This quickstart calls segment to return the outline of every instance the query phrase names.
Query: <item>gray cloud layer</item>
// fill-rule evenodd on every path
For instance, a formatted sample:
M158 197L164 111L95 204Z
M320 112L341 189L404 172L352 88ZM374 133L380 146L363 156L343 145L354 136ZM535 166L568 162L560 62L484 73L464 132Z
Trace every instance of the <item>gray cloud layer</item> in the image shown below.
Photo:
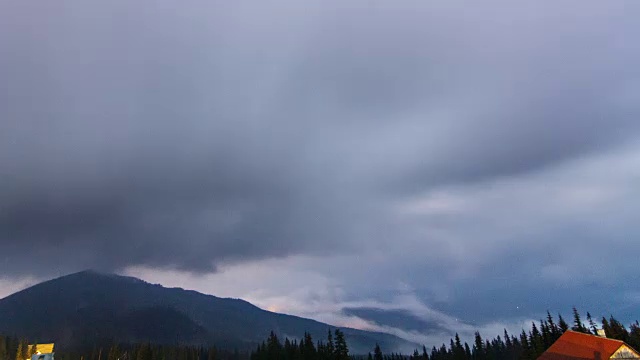
M424 299L446 298L441 307L463 309L471 297L493 297L460 289L436 295L437 279L421 289L417 273L439 278L442 271L465 272L469 263L477 264L486 281L501 283L493 268L515 272L508 285L522 283L528 270L558 264L556 257L546 254L550 241L570 250L589 236L593 242L639 233L626 215L570 213L551 226L537 186L554 178L537 175L587 158L613 152L639 139L640 50L635 39L639 6L636 1L515 4L500 1L487 4L361 1L352 2L324 1L234 4L189 2L177 4L71 1L66 3L0 3L0 248L0 273L43 276L90 267L113 271L136 265L209 273L219 263L298 255L353 254L366 269L370 249L393 247L408 265L403 269L388 263L384 266L389 281L401 278L412 283ZM473 213L400 216L395 205L422 201L425 196L434 201L477 201ZM611 234L583 233L581 229L604 218L625 226ZM589 176L608 169L600 165L581 172L558 170L564 177L556 180L570 188L573 176ZM427 251L428 265L400 252ZM634 194L606 208L632 208ZM519 302L533 290L514 290ZM496 218L508 225L486 229ZM597 185L611 188L619 185L604 179ZM493 181L498 193L482 193ZM48 259L35 265L29 260L41 256ZM519 223L532 231L507 227ZM622 240L614 249L630 245ZM523 201L521 208L508 201Z

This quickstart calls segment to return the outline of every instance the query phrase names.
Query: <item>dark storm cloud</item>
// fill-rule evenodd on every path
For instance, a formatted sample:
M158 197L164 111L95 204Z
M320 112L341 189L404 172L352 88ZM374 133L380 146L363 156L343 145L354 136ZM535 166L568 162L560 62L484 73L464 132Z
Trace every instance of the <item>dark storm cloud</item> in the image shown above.
M186 269L201 272L213 270L219 261L349 251L374 242L386 201L398 195L407 196L438 186L529 173L633 139L638 136L637 108L634 95L640 88L636 66L640 56L632 35L639 29L629 8L638 5L567 3L554 9L533 5L518 7L505 3L488 5L358 2L347 5L339 2L284 3L255 5L196 3L165 5L124 2L92 3L79 1L63 3L9 3L0 5L0 75L4 82L0 91L0 236L2 273L67 271L88 267L112 270L137 265ZM33 256L46 255L52 260L37 267L26 261Z

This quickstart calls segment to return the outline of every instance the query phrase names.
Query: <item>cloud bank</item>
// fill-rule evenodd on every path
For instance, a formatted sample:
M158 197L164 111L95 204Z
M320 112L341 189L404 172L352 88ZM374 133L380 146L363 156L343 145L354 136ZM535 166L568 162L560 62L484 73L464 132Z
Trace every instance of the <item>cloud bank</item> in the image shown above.
M186 2L178 4L74 1L62 3L0 3L0 120L0 271L8 278L47 277L87 268L122 272L151 268L171 283L171 276L224 276L220 270L231 265L247 267L286 259L308 259L295 269L343 290L327 314L349 314L349 303L374 299L373 311L383 311L380 304L397 302L398 286L408 287L422 304L476 327L498 319L516 323L547 310L567 310L572 304L631 317L629 309L637 303L633 265L637 251L640 165L640 88L637 5L634 1L515 4L496 1L483 4L362 1L263 2L259 4ZM249 285L270 294L277 286L263 279ZM407 309L394 307L396 318ZM322 319L319 307L312 315Z

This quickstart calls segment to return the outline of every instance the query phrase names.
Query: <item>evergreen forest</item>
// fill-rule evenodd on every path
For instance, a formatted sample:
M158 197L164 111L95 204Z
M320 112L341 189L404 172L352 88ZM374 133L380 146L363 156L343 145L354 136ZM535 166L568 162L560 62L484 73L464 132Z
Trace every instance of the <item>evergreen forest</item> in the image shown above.
M96 346L91 349L55 349L55 360L532 360L536 359L558 339L567 330L597 335L599 329L603 330L608 338L622 340L635 349L640 349L640 323L636 321L627 327L612 316L595 321L589 312L583 320L577 309L573 308L573 318L569 323L560 315L555 319L548 311L546 318L533 322L528 330L523 329L519 334L509 334L505 328L502 335L491 338L483 338L480 333L476 332L472 342L462 341L457 333L448 343L428 348L415 349L410 355L396 352L386 352L377 345L367 354L350 354L347 342L342 331L329 329L324 339L313 339L309 333L304 333L300 339L279 338L274 331L251 352L242 352L237 350L212 347L172 345L163 345L147 343L137 344L113 344L103 347ZM28 347L34 343L26 339L13 336L0 336L0 360L21 360L28 359L37 351L37 347Z

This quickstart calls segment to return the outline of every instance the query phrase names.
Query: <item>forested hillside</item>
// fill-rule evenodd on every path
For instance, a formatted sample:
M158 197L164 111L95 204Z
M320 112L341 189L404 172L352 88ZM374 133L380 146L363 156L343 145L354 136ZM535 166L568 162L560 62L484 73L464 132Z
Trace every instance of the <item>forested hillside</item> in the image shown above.
M120 343L105 347L95 346L91 348L56 348L56 360L350 360L518 360L535 360L567 330L571 330L595 335L598 329L602 329L608 338L622 340L636 349L640 349L640 324L637 320L628 327L612 316L596 321L588 312L584 320L574 307L571 325L560 314L556 319L548 312L546 318L531 324L530 328L518 334L510 334L505 330L503 335L485 339L477 331L471 344L461 340L457 333L446 345L434 346L430 349L424 346L410 354L389 352L377 345L367 354L351 354L343 332L339 329L329 330L325 338L315 340L309 332L296 339L280 338L273 332L253 352L232 351L214 347L204 347L185 345L165 345L146 343L126 344ZM20 339L10 336L0 336L0 360L22 360L28 358L27 345L36 342L35 339Z
M135 278L89 271L84 271L41 283L20 291L0 300L0 334L14 335L23 338L56 343L62 349L83 349L98 346L106 347L114 343L172 345L216 347L222 349L249 352L273 331L278 335L285 334L303 335L306 331L316 337L323 337L330 325L310 319L267 311L241 299L222 298L197 292L151 284ZM347 328L340 328L352 348L363 354L377 343L392 350L413 348L416 344L386 333L372 332Z

